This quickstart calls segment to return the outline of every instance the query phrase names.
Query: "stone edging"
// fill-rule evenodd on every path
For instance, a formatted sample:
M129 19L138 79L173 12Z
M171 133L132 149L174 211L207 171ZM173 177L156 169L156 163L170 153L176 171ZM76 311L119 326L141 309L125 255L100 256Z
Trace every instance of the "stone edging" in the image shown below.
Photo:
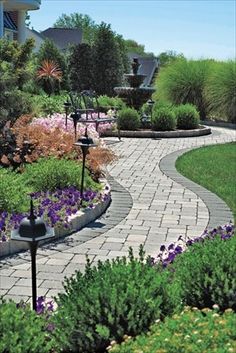
M208 209L209 213L209 219L207 227L210 229L220 225L228 224L230 220L233 221L233 215L231 211L224 201L214 194L203 187L190 180L178 173L175 167L175 163L178 157L189 151L200 147L196 147L194 148L189 148L180 150L172 153L166 156L161 160L159 165L162 172L176 182L180 184L194 192L198 196L202 199Z
M236 124L234 123L225 122L221 121L217 122L218 121L204 120L206 121L202 121L202 124L209 126L217 127L221 127L231 129L236 130Z
M120 135L121 137L146 138L166 138L187 137L196 137L211 134L211 129L210 127L202 126L202 128L191 130L166 131L153 131L149 130L131 131L120 130ZM117 137L119 132L115 131L106 131L102 133L102 136L107 137Z

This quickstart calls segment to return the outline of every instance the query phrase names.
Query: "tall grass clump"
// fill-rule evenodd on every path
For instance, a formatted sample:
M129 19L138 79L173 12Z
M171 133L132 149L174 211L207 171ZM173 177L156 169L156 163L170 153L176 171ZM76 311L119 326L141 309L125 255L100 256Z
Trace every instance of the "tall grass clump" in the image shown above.
M231 60L227 62L218 63L215 67L214 71L209 79L208 84L206 90L206 94L209 100L211 109L219 115L219 113L222 117L226 117L228 121L236 123L236 69L236 65L235 61Z
M200 60L196 61L194 60L178 59L171 65L162 69L156 80L156 85L158 88L158 96L161 100L165 100L176 105L189 103L195 105L200 114L200 118L204 120L209 112L210 107L205 95L205 89L208 78L209 80L210 73L213 67L213 62L209 60Z

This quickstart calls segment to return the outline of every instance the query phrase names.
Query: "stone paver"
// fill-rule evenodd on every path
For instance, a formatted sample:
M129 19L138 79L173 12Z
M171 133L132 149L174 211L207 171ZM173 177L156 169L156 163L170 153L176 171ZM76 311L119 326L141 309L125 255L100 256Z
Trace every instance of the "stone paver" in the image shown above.
M182 154L184 149L191 149L206 145L235 141L236 135L234 130L219 128L213 128L213 133L207 136L188 138L171 139L125 138L118 144L115 138L112 147L119 157L118 161L108 168L110 182L112 189L112 201L110 207L104 215L80 231L56 243L45 245L38 250L37 263L38 295L44 295L48 298L55 296L62 288L62 282L65 276L72 276L77 269L83 271L86 263L86 254L95 265L99 260L110 259L128 254L129 247L132 246L136 255L141 242L144 246L147 254L152 255L158 253L161 244L173 242L180 236L198 236L208 226L212 227L230 221L232 216L225 204L219 198L202 188L177 174L174 167L174 162L178 155ZM26 252L4 259L0 260L0 295L17 301L30 299L31 291L30 253Z

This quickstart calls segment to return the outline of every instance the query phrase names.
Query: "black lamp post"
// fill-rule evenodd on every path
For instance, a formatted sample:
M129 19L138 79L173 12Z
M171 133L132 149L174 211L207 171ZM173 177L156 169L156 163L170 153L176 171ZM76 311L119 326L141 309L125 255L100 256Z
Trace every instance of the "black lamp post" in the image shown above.
M77 135L77 125L81 118L81 113L77 111L75 111L75 112L71 114L71 118L73 119L74 127L75 139L76 141Z
M34 215L33 202L31 198L30 209L30 213L29 217L25 217L20 223L19 229L12 230L11 235L11 239L14 240L28 242L30 250L31 256L31 262L32 284L32 307L36 312L37 285L36 280L36 254L38 246L38 242L44 240L54 237L54 229L50 227L47 227L42 218Z
M81 186L80 190L81 198L80 205L82 205L83 197L84 180L85 164L86 156L88 152L90 147L95 147L96 145L93 141L93 139L88 137L87 132L87 127L85 130L85 135L78 139L78 141L73 145L81 147L83 157L82 164L82 171L81 182Z
M68 118L69 108L71 107L71 103L69 102L68 97L66 102L64 102L64 106L66 115L65 122L66 130L67 128L67 124Z

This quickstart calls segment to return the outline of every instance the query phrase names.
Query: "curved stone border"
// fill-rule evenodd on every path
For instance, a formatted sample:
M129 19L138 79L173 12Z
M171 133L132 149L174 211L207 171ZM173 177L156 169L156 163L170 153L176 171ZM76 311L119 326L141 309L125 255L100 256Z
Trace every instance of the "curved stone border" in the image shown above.
M233 222L233 215L231 211L224 201L214 194L203 187L190 180L178 173L175 167L175 163L178 157L189 151L200 147L196 147L194 148L189 148L177 151L170 154L166 156L161 160L159 165L162 172L176 182L180 184L194 192L194 193L201 198L207 207L209 212L209 219L207 227L210 229L215 227L219 225L227 224L231 219Z
M121 130L120 132L120 136L122 137L139 138L167 138L188 137L196 137L211 134L211 127L201 126L201 128L192 130L188 130L168 131L150 131L152 130L129 131ZM102 133L102 136L107 137L118 137L118 132L116 131L106 131Z
M216 127L220 127L236 130L236 124L234 123L225 122L221 121L218 122L209 120L204 120L206 121L202 121L203 124L209 126Z

